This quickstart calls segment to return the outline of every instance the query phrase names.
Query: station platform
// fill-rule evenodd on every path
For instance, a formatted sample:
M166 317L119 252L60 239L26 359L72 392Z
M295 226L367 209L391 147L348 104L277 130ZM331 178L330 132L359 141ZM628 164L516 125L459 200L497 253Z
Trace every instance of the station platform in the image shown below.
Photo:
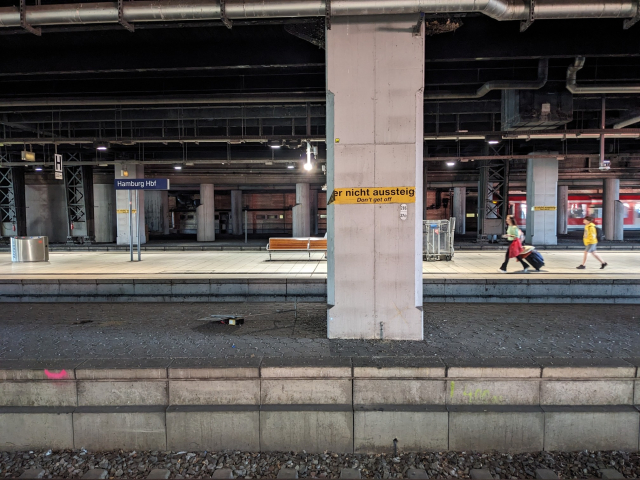
M91 301L142 301L146 302L187 301L281 301L326 302L326 278L327 264L323 253L277 253L270 261L267 252L257 251L150 251L142 253L142 262L130 262L128 252L52 252L48 263L12 263L9 253L0 253L0 301L58 301L62 302ZM503 251L457 251L452 261L423 262L423 289L425 302L498 302L506 300L521 303L533 302L570 303L640 303L640 253L633 250L601 250L601 256L609 265L603 270L594 258L588 258L586 270L575 270L582 260L582 251L564 250L543 251L546 266L539 272L522 273L520 264L511 259L507 275L498 270L504 258Z

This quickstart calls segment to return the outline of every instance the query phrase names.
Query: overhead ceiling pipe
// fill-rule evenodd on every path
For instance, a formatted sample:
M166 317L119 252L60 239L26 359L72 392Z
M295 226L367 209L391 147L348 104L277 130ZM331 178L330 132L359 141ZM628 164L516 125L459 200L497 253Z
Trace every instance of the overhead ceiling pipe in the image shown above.
M548 75L548 58L541 58L538 64L538 75L536 80L532 81L502 81L496 80L488 81L475 92L425 92L425 100L471 99L475 99L483 97L490 92L494 90L536 90L541 88L547 83Z
M54 97L15 99L0 99L0 108L19 107L65 106L94 106L117 105L171 105L178 104L182 105L195 104L267 104L290 103L323 103L327 100L325 94L311 94L302 92L298 94L292 92L285 95L203 95L181 96L152 96L130 97Z
M616 129L620 129L636 123L640 122L640 114L636 113L619 122L614 124L613 128Z
M640 93L640 85L636 84L599 84L584 86L577 86L577 72L583 68L585 63L585 57L576 57L573 64L568 67L566 75L566 88L573 94L606 94L629 93Z
M79 3L29 6L26 11L25 23L32 26L98 24L128 22L182 22L220 19L220 3L208 0L160 0L148 1L123 2L122 20L119 19L117 2ZM500 21L529 20L529 5L525 0L331 0L329 15L337 16L380 15L422 13L481 13ZM535 19L618 18L630 18L636 16L636 0L535 0ZM327 14L324 0L226 0L225 5L225 17L235 20L266 18L323 17ZM19 7L0 8L0 27L21 27Z

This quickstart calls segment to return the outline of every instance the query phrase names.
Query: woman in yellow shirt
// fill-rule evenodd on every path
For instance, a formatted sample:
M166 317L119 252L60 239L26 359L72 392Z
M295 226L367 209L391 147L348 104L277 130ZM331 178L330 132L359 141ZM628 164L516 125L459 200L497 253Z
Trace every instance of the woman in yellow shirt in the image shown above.
M584 269L589 252L601 263L601 269L604 269L608 264L601 259L596 252L598 240L597 239L597 229L595 225L593 217L589 216L586 216L583 221L585 226L583 240L585 247L582 264L575 268L580 269Z

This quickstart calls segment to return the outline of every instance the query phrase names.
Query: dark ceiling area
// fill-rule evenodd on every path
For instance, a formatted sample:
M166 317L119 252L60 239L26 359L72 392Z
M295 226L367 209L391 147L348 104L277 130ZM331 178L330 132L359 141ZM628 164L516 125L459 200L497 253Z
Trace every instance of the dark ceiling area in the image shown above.
M132 34L120 25L43 27L41 37L20 29L0 27L0 158L4 162L18 162L22 149L33 150L40 161L51 162L54 151L70 154L83 161L103 165L125 160L143 161L158 172L166 171L174 163L188 164L194 173L209 171L249 173L290 172L287 167L304 159L306 139L319 146L320 164L325 157L325 53L321 35L324 19L297 19L237 21L230 30L220 22L140 24ZM427 20L438 22L454 19L457 29L426 38L424 126L426 160L453 158L462 160L460 168L475 168L467 159L509 156L520 160L532 152L551 152L586 164L597 153L603 94L570 94L567 89L567 70L578 57L585 57L584 67L577 73L578 86L640 85L640 25L624 31L621 20L556 20L536 22L521 34L518 22L500 22L479 14L450 17L428 16ZM565 120L543 129L505 125L505 92L495 89L478 98L471 98L485 82L533 82L538 75L541 59L549 59L544 86L535 92L557 101ZM640 123L627 126L624 134L607 138L607 155L629 174L638 174L636 155L640 155ZM616 122L640 114L640 96L636 93L606 94L606 128L615 133ZM488 145L484 136L497 133L505 138L499 145ZM108 142L108 152L96 152L95 142ZM446 91L460 98L428 98ZM268 141L280 143L281 149L268 148Z

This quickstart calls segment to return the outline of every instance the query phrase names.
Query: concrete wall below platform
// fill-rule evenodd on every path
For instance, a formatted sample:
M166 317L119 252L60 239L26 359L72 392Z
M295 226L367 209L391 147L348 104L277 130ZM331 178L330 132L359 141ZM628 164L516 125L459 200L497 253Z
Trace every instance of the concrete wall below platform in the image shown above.
M85 280L55 279L32 280L0 279L0 302L234 302L283 302L290 301L327 303L327 279L167 279L89 279ZM423 303L564 303L611 303L640 304L640 279L573 279L569 280L543 279L457 279L429 278L423 280Z
M358 453L391 453L396 445L400 452L457 450L526 452L531 451L618 450L633 451L640 450L639 361L618 359L460 360L443 361L432 357L381 357L259 358L132 360L130 365L101 360L76 361L63 378L50 379L43 367L59 368L63 365L5 360L0 362L0 450L86 448L92 450L197 450L292 451Z

